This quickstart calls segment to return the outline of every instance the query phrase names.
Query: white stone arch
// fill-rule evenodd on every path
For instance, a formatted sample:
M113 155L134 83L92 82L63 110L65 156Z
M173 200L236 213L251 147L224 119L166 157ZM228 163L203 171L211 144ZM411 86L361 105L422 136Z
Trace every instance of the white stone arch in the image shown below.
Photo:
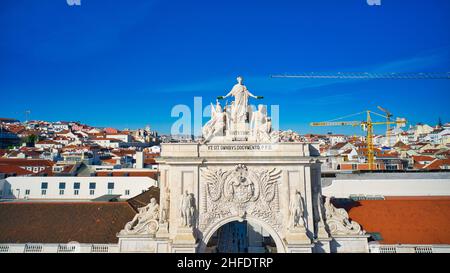
M277 249L277 253L286 253L286 247L280 234L271 226L267 223L255 217L251 216L245 216L245 218L238 216L227 217L222 219L204 230L202 238L199 243L198 250L199 253L204 253L207 245L213 234L221 227L231 222L238 221L247 221L251 223L259 225L266 231L267 231L274 241Z

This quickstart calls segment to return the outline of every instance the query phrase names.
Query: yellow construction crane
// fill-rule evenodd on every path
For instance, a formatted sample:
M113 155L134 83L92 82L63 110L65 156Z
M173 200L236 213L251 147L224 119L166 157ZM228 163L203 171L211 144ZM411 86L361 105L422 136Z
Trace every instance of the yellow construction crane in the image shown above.
M374 156L373 135L373 125L380 125L395 124L399 126L404 126L406 123L406 119L397 118L397 120L393 121L373 122L371 117L371 113L378 115L384 118L388 117L368 110L366 112L367 116L366 121L335 121L317 122L313 122L309 124L312 126L361 126L362 129L367 132L367 139L366 137L367 145L367 155L369 170L374 170ZM364 112L353 114L348 116L358 115ZM346 118L344 117L338 118L339 119Z
M382 73L374 72L305 72L307 73L293 74L275 74L271 75L271 78L315 79L343 79L366 80L371 80L375 79L380 80L443 80L441 79L450 80L450 72L426 72L410 73L386 72ZM397 121L391 121L392 114L384 108L377 107L387 115L385 116L367 110L367 121L331 122L314 122L310 124L313 126L360 126L367 131L368 161L369 165L369 169L373 169L374 158L373 145L373 125L380 125L384 124L387 126L386 135L389 146L390 144L390 124L405 125L407 120L397 118ZM370 115L372 113L382 116L387 120L384 122L372 122Z
M391 146L390 139L391 134L390 127L390 123L389 123L392 116L393 116L391 112L386 109L381 107L382 106L377 106L378 109L385 113L386 117L386 122L387 120L386 127L386 135L385 133L386 139L386 144L389 148Z

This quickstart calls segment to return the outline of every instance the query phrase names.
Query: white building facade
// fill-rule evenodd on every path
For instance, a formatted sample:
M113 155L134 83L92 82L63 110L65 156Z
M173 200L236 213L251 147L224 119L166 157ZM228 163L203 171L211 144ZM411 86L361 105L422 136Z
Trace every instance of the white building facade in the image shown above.
M9 177L0 181L0 199L32 199L43 200L47 199L56 200L74 200L72 199L87 200L93 199L105 195L121 195L121 198L130 198L139 194L147 190L152 186L157 186L157 181L149 177L117 177L113 176L109 177L68 177L64 176L56 177L32 177Z

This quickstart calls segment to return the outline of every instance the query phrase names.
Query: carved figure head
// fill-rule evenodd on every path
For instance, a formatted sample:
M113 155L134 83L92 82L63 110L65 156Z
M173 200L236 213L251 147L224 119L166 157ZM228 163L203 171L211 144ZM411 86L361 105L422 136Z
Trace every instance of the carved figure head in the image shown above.
M216 106L216 110L215 108L216 112L222 112L222 108L218 100L217 99Z
M243 78L242 76L238 76L236 79L238 83L238 84L242 84L244 79Z

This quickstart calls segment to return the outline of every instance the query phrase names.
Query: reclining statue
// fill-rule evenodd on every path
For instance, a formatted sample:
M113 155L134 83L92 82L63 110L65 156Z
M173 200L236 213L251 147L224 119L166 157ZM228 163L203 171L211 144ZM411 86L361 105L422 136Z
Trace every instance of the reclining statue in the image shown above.
M137 213L131 221L126 224L124 230L121 231L122 234L150 234L156 232L158 224L159 216L159 206L156 202L156 198L152 197L149 204L144 207L139 208Z

